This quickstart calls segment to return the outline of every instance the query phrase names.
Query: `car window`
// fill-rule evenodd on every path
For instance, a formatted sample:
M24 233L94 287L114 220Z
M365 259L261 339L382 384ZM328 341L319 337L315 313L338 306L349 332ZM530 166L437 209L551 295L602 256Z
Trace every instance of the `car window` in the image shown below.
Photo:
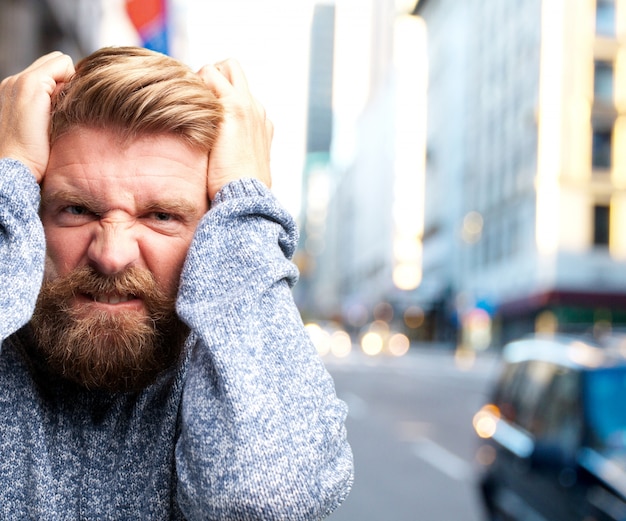
M585 400L585 413L589 421L591 444L594 448L602 449L611 448L626 448L626 367L617 367L594 371L585 374L584 386Z
M505 365L498 382L494 398L494 403L500 411L502 417L512 422L516 422L519 390L520 385L524 377L525 363L511 363Z
M503 417L509 420L513 421L515 417L515 411L513 407L513 398L516 378L521 372L521 368L522 364L506 364L503 369L497 384L493 399L493 402L498 408Z
M556 368L552 377L551 381L538 405L535 417L530 430L537 438L548 443L558 445L567 452L573 452L578 446L582 431L582 412L579 395L580 381L579 372L565 368Z
M542 361L529 361L526 371L526 376L524 384L520 390L518 424L525 429L532 432L534 429L535 412L538 405L543 398L547 387L556 369L555 365Z
M528 361L510 364L504 369L495 398L495 402L504 418L527 430L531 430L536 407L555 370L554 365L541 361Z

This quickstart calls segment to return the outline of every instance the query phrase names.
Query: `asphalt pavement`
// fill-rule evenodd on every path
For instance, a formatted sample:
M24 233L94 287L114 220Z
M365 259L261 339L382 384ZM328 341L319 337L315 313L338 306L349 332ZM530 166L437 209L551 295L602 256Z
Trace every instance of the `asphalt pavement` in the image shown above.
M347 421L348 435L355 456L355 482L351 494L342 506L328 518L332 521L485 521L475 481L480 468L474 459L478 442L471 424L473 415L487 399L491 383L498 371L499 359L485 354L476 358L458 357L449 349L419 348L400 358L387 356L369 357L357 352L346 358L327 357L324 362L335 379L338 394L349 406L349 416Z

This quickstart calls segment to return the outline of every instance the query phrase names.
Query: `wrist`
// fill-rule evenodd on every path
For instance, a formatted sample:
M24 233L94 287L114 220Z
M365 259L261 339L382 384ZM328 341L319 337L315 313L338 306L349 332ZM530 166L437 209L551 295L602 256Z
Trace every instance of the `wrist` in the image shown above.
M230 181L219 189L212 200L213 205L218 204L224 201L229 200L262 196L267 196L270 192L268 187L261 181L255 178L249 177Z

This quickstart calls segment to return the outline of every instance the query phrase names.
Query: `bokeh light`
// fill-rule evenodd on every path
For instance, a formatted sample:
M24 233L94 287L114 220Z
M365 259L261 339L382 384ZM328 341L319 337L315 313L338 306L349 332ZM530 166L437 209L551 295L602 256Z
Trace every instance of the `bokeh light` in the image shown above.
M384 344L383 339L380 333L373 331L369 331L362 337L361 342L361 346L362 350L366 355L371 356L375 356L381 353L383 349Z
M388 345L388 349L390 354L394 356L399 357L403 356L407 354L410 348L410 342L409 338L405 335L401 333L396 333L390 337Z

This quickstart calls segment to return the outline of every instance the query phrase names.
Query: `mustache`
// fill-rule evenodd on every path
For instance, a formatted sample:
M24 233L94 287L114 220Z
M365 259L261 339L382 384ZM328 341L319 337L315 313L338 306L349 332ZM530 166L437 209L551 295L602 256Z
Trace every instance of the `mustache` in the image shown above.
M111 275L105 275L88 266L83 266L74 270L67 275L44 283L47 293L53 296L59 302L65 302L68 306L71 299L79 295L87 296L95 300L98 295L128 295L142 300L150 312L159 315L163 307L171 309L175 302L175 297L167 295L159 286L151 272L141 268L131 267L117 274Z
M160 373L176 364L189 331L186 325L177 316L175 310L175 297L162 290L151 272L142 268L130 268L118 274L107 276L86 265L65 275L44 281L31 320L31 324L36 346L37 356L43 359L51 373L77 383L88 389L100 389L114 392L139 390L150 384ZM97 296L131 295L142 300L144 310L113 313L95 306L81 298L77 301L75 296L93 298L95 303Z

